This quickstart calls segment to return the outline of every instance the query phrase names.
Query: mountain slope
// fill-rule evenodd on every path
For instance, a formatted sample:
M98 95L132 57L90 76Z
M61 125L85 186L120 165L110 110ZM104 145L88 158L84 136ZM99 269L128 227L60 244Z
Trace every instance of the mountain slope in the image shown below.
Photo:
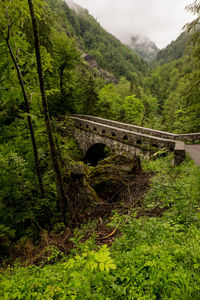
M162 129L171 132L187 133L192 132L199 132L200 128L200 113L199 115L200 107L199 100L200 94L199 85L200 79L198 50L196 52L196 45L189 43L192 37L192 33L183 32L179 37L164 49L159 52L155 61L155 69L152 70L149 77L145 79L145 84L148 91L150 91L151 95L158 100L159 110L159 114L161 118L161 123Z
M159 51L159 50L155 44L151 40L144 36L136 35L131 35L129 40L127 44L133 50L143 59L148 62L149 62L153 61L156 57L156 56Z
M182 32L178 38L174 41L173 41L165 48L161 50L157 53L156 59L155 61L160 65L171 62L180 58L185 54L186 46L190 38L190 34L187 32Z
M62 26L68 35L74 36L79 43L83 51L93 56L101 68L106 70L118 77L124 76L131 81L134 72L139 76L146 71L147 67L146 63L136 54L130 49L124 45L116 38L103 29L97 21L90 15L89 15L88 11L77 6L75 10L72 10L73 2L70 1L71 4L63 2L62 0L47 0L47 2L53 11L53 12L57 14ZM67 20L63 20L64 17Z

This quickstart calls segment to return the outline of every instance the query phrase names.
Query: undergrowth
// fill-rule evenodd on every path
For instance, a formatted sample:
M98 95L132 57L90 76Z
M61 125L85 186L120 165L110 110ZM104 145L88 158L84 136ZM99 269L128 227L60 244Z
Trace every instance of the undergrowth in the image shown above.
M190 161L186 161L182 165L174 167L171 163L171 156L144 163L143 168L155 173L151 183L151 187L144 200L143 204L145 209L159 207L164 208L162 217L137 217L137 211L133 211L132 214L124 215L114 214L110 224L121 231L121 236L117 238L111 248L105 246L96 246L94 237L83 244L79 243L79 234L75 235L72 241L76 246L68 256L54 264L41 267L31 266L24 268L18 265L3 271L0 276L0 299L188 299L200 299L200 186L200 169ZM52 255L59 255L55 250Z

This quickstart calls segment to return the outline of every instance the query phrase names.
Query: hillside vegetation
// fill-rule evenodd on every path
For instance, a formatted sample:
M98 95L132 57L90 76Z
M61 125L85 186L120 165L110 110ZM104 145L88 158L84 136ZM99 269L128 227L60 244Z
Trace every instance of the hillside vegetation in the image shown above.
M71 240L76 246L69 256L66 256L53 245L46 247L42 254L48 253L47 266L30 266L25 268L17 266L10 268L0 276L1 282L1 297L5 296L9 299L26 299L30 298L49 299L103 299L107 298L114 299L137 299L141 298L146 299L198 299L200 295L199 286L200 282L199 271L200 267L199 242L200 238L199 234L200 222L198 210L200 190L199 184L200 176L200 170L190 162L184 163L181 167L171 168L170 163L170 158L158 160L150 163L145 163L146 170L153 170L156 174L151 183L151 188L143 201L142 210L131 209L127 215L114 214L108 225L112 228L117 228L121 234L116 239L111 248L96 245L94 240L98 241L98 236L94 235L83 244L79 242L86 231L90 231L91 225L78 231L75 237ZM58 262L52 265L59 257L63 258Z
M156 62L160 64L158 65L161 65L172 62L172 61L180 59L180 58L186 54L186 49L188 45L188 43L191 37L189 33L185 31L184 32L180 34L180 35L176 40L171 42L167 47L163 49L158 52L156 58Z
M142 75L148 67L143 60L135 53L126 46L122 44L119 40L104 30L96 20L85 10L80 7L75 11L69 8L67 4L61 0L46 0L52 10L55 17L59 22L58 26L63 29L72 36L74 36L78 41L82 50L89 54L93 55L100 67L114 74L118 79L121 76L125 76L129 80L131 80L133 73L137 73L137 75Z

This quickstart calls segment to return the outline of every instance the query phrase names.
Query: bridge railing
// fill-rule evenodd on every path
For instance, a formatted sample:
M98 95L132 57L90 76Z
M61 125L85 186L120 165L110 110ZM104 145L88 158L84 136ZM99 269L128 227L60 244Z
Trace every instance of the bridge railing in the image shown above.
M76 126L77 126L83 130L88 130L93 132L96 134L106 136L115 139L117 139L125 143L131 143L138 146L139 147L142 145L146 147L151 147L160 148L165 147L172 151L174 150L177 141L173 140L165 139L153 136L151 136L139 133L116 127L96 122L83 119L73 116L73 120L76 122Z
M166 148L170 151L174 151L174 163L177 164L181 163L185 157L185 150L184 143L180 141L173 140L161 138L140 133L135 132L120 128L108 125L101 123L99 123L82 118L78 118L77 116L72 116L76 126L77 127L82 130L91 132L98 135L103 136L110 139L114 139L140 149L142 149L145 151L150 151L154 148Z
M155 129L146 128L134 125L126 124L121 122L110 120L105 119L93 116L77 114L76 115L72 115L72 117L76 117L90 121L92 121L103 124L123 129L130 131L133 131L141 134L148 135L161 138L164 139L176 140L186 142L190 142L192 143L196 141L196 140L200 140L200 133L180 134L169 133L164 131L154 130Z

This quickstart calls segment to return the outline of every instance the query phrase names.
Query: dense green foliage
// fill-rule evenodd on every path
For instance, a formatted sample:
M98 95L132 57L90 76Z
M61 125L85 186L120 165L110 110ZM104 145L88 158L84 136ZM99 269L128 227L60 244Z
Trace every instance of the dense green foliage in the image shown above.
M15 2L14 6L10 3L1 2L0 7L1 15L0 30L1 51L0 72L1 91L0 96L1 117L0 158L1 163L0 184L1 191L0 195L1 239L1 252L0 256L7 255L11 244L25 237L31 237L34 241L39 235L39 228L50 228L59 220L60 214L57 208L57 199L55 183L45 129L43 113L41 106L39 86L37 79L37 70L32 37L27 1L20 2L20 10L16 13L19 3ZM79 62L80 55L74 40L56 31L56 26L50 27L55 21L50 22L47 7L39 0L35 10L40 18L40 27L46 27L46 32L41 35L41 49L47 89L49 99L54 95L57 103L61 101L66 90L65 84L61 85L61 68L63 72L62 77L63 81L70 72ZM57 132L57 124L52 124L54 129L54 135L57 145L64 144L58 147L59 157L64 175L71 162L77 156L76 145L69 139L63 139ZM31 119L34 131L42 176L46 197L42 199L38 190L38 185L27 117ZM28 97L30 111L27 111L21 87L22 83ZM61 37L67 44L64 51L59 43ZM22 79L20 85L18 81L20 71ZM11 51L18 66L12 61ZM56 38L57 42L55 47L51 47ZM66 107L62 107L62 111L66 111ZM53 112L53 102L50 106ZM73 149L73 152L69 148Z
M199 81L200 71L199 73L198 39L195 40L196 42L195 46L192 42L187 43L190 36L185 31L176 41L171 43L167 48L159 52L157 56L157 61L160 65L153 69L150 75L145 78L144 85L144 89L149 92L152 96L156 98L159 107L158 114L160 121L160 123L157 128L166 130L172 132L188 133L189 132L196 132L200 131L200 117L199 113L200 109L199 98ZM196 38L197 31L195 35Z
M139 74L145 71L146 67L145 63L135 54L127 47L123 45L114 37L101 28L99 24L88 14L84 11L78 16L80 23L80 27L81 29L80 34L83 40L83 44L84 48L88 52L93 55L101 67L109 71L114 74L119 78L121 76L126 76L130 81L135 71Z
M105 118L109 118L129 123L141 125L142 120L144 112L144 106L140 100L136 98L131 89L131 86L129 82L123 78L122 78L117 85L111 84L105 86L99 90L98 96L99 100L98 99L97 105L98 115Z
M125 216L114 215L110 224L120 230L122 234L109 250L106 246L96 248L92 240L80 245L78 236L72 240L78 246L69 257L63 257L61 262L43 267L30 267L24 268L17 266L9 269L0 276L1 297L5 299L27 299L31 298L48 299L149 299L199 299L200 293L199 289L200 279L199 275L200 261L199 249L200 245L200 237L199 233L200 225L199 206L200 188L198 184L200 179L200 171L191 162L187 162L181 166L172 168L170 164L171 157L145 163L145 168L158 173L151 183L151 188L144 201L145 209L165 208L164 216L157 218L145 217L135 218L137 211ZM58 254L56 249L52 249L49 261L53 261Z
M182 57L185 53L186 47L188 42L190 38L190 35L187 33L189 32L183 32L176 40L171 42L167 47L161 50L157 53L156 62L160 64L158 65L162 65L178 59Z
M147 65L142 61L138 55L137 55L126 46L122 44L113 36L104 30L96 20L90 15L89 15L88 11L81 8L78 9L78 12L71 10L66 3L61 0L46 0L52 10L57 20L58 24L62 26L70 35L75 37L81 45L81 49L87 53L93 55L100 67L112 73L117 77L124 76L128 79L131 80L133 72L136 72L141 75L147 69Z
M67 189L67 177L75 161L82 159L74 140L66 136L67 128L73 130L73 123L67 117L63 123L63 117L71 113L91 114L106 118L167 131L184 133L200 131L200 67L199 2L188 8L199 16L188 26L191 36L185 32L165 49L158 53L154 68L147 65L134 53L106 31L83 9L79 9L78 13L70 9L66 3L60 0L34 1L39 26L41 49L49 111L63 180ZM52 263L62 256L61 261L53 265L23 268L17 265L0 274L0 298L7 299L156 299L199 299L200 270L199 239L199 202L200 192L199 187L200 171L189 161L178 167L171 167L171 157L144 163L146 169L157 173L152 182L150 190L144 200L143 206L147 213L158 209L164 214L158 218L145 217L135 218L139 212L135 211L126 216L114 215L111 224L122 232L110 249L105 246L98 248L92 240L78 246L79 237L72 240L77 247L67 258L56 248L43 250L51 253L47 260ZM32 29L27 0L6 0L0 2L0 188L0 259L7 259L14 248L22 246L28 239L37 244L42 229L50 231L61 226L61 213L58 207L55 179L52 167L38 80ZM45 198L40 196L33 151L27 118L32 120L45 194ZM30 112L27 111L19 78L9 47L12 51L19 68L30 105ZM91 54L105 71L101 73L96 63L93 67L83 59L85 53ZM118 79L112 80L106 76L110 71ZM187 44L191 37L193 42Z

